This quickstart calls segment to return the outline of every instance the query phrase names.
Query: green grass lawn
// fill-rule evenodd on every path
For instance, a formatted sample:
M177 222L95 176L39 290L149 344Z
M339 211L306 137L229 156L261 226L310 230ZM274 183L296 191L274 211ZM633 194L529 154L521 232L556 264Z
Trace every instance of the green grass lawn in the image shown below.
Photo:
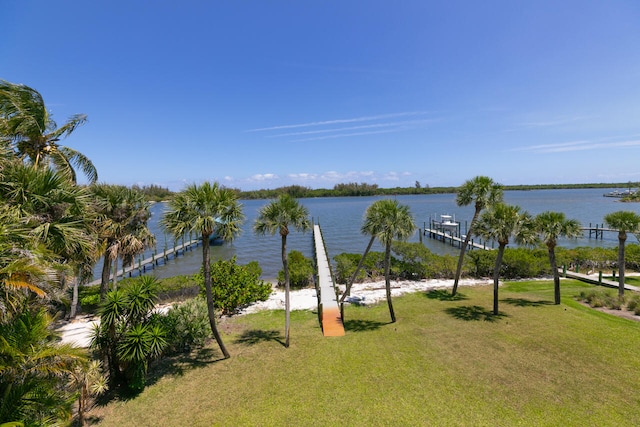
M135 399L112 402L91 412L103 426L226 426L233 425L324 426L334 425L357 426L385 425L476 426L640 425L640 323L604 314L577 303L572 297L589 285L567 280L563 282L563 304L553 306L552 283L539 281L506 283L501 289L500 316L491 316L492 287L461 288L461 299L451 300L444 291L418 293L393 299L398 321L390 325L386 302L372 307L346 307L345 337L323 338L315 312L297 311L292 314L291 348L282 346L284 319L283 311L263 312L227 320L221 325L232 359L222 361L214 344L190 358L164 361L164 375L158 377Z

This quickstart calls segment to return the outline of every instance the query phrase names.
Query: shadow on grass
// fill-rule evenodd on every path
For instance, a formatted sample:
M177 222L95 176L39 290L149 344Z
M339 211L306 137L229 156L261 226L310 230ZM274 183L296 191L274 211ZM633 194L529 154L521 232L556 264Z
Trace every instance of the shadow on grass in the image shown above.
M235 343L239 344L248 345L253 345L257 344L261 342L274 341L279 343L284 346L284 338L279 331L273 330L266 331L264 330L255 329L246 331L235 340Z
M456 295L452 295L448 290L440 289L434 289L436 290L431 290L424 293L423 295L430 299L436 299L442 301L457 301L469 299L466 296L458 292Z
M145 388L153 385L166 376L182 376L190 370L203 367L225 360L218 348L205 347L196 349L189 353L182 353L162 358L150 364L145 382ZM98 396L95 400L96 406L105 406L115 399L124 401L131 400L137 397L144 390L132 390L123 385L119 384L109 389L105 394Z
M375 321L361 320L346 320L344 323L344 327L345 331L356 332L361 332L377 330L378 329L385 325L385 323Z
M553 305L553 302L549 301L543 300L534 301L522 298L508 298L500 300L509 304L520 307L535 307L547 305Z
M154 363L153 368L150 367L146 385L148 386L153 384L166 375L175 376L181 376L190 370L203 367L225 360L218 347L213 348L210 346L216 346L215 341L209 346L196 349L189 353L181 353L173 356L167 357Z
M445 310L447 314L449 314L458 319L468 321L485 321L494 322L506 316L504 313L499 312L499 315L494 315L493 311L484 309L483 307L477 306L466 306L452 307Z

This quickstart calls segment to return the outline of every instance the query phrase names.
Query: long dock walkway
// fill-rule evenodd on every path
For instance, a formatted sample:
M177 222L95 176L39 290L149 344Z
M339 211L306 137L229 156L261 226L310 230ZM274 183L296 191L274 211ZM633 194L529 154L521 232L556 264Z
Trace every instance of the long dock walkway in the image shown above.
M313 232L317 269L317 286L319 304L318 311L324 336L344 336L345 332L339 308L333 279L320 227L318 224L314 224Z
M606 287L618 289L619 285L617 281L602 279L585 274L568 271L564 272L562 268L559 268L560 273L561 277L576 279L588 283L598 285ZM631 291L640 292L640 287L625 284L624 289Z
M127 273L131 277L134 272L141 274L145 273L147 269L151 269L155 266L160 264L160 262L165 263L171 258L175 258L186 251L192 249L201 243L201 239L196 239L174 246L173 248L167 249L160 253L155 253L150 257L143 260L141 259L133 265L126 268L121 269L117 271L117 277L124 277ZM96 285L102 283L100 278L89 283L89 285ZM113 272L110 275L110 280L113 280Z

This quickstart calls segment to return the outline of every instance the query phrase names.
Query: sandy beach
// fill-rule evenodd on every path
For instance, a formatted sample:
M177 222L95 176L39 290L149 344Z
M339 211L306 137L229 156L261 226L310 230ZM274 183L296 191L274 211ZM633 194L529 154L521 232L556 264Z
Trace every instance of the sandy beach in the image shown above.
M81 315L75 319L61 323L56 329L61 335L61 342L73 344L82 347L88 347L90 343L90 337L94 327L100 320L95 316ZM351 290L351 298L359 304L374 304L386 298L385 284L384 280L380 281L354 284ZM398 281L391 281L392 297L399 296L407 293L437 289L451 288L453 284L453 279L446 280ZM318 302L315 288L291 291L291 310L309 310L316 309ZM284 309L285 296L283 291L276 288L267 300L255 303L243 310L241 314L253 313L264 310ZM460 286L470 286L485 285L493 283L491 279L466 279L460 281ZM158 305L158 310L167 310L171 305L171 303ZM338 285L340 292L344 292L344 286Z

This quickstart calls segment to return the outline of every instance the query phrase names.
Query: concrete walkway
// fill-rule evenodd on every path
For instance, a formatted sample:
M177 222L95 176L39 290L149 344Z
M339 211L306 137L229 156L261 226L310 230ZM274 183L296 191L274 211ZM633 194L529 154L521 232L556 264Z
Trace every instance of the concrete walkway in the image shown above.
M320 228L317 224L314 227L314 240L317 268L318 289L320 294L319 303L319 312L324 336L344 336L345 332L339 308L334 284Z

